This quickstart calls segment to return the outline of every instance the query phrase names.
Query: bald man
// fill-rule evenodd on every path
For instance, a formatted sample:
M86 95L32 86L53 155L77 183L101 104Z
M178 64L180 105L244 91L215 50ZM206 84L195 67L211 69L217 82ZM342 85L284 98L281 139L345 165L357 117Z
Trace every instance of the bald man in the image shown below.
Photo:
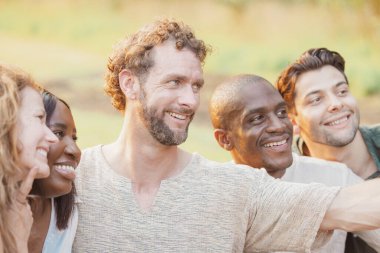
M288 117L286 104L278 92L268 81L261 77L253 75L240 75L231 78L218 86L212 96L210 103L210 115L214 129L214 136L221 147L230 152L235 163L248 165L255 168L265 168L270 175L286 181L304 183L318 182L331 186L344 186L353 184L363 181L343 164L298 155L291 152L293 127ZM312 252L344 252L346 232L337 230L330 241L323 247ZM375 249L380 251L380 230L358 233L361 237Z

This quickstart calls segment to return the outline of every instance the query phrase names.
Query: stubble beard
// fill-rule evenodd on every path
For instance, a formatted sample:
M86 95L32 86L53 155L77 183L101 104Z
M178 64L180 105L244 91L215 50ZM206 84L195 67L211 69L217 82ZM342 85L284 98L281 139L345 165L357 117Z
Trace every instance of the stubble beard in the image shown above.
M354 121L351 126L352 127L348 130L348 132L343 135L341 135L328 131L319 132L319 134L317 130L312 131L312 135L315 136L311 139L315 139L313 141L330 146L337 147L343 147L347 145L353 141L358 131L359 125L359 116L357 115L352 115L352 117L355 117Z
M169 126L160 118L156 116L158 111L153 108L148 108L146 104L145 97L145 93L144 90L139 98L141 106L141 110L139 110L139 114L141 119L153 138L163 145L170 146L179 145L186 141L188 134L188 130L192 117L191 119L185 129L185 130L176 132L171 130Z

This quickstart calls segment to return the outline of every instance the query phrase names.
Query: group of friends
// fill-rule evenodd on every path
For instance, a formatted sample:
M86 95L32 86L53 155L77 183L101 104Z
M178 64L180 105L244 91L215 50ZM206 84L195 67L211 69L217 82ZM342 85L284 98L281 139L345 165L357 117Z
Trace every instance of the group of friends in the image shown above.
M217 87L211 97L209 108L215 139L222 148L230 152L233 161L225 163L214 162L196 153L189 153L178 147L187 137L189 125L200 103L200 93L204 83L202 66L211 48L196 36L188 25L171 19L161 19L142 28L116 45L107 65L105 91L111 97L112 105L125 116L119 136L114 142L85 149L82 154L76 143L77 135L75 124L69 105L63 100L44 89L22 70L5 64L0 65L0 252L258 252L380 252L380 149L380 126L359 126L360 117L358 106L350 91L343 57L337 52L324 48L309 49L282 72L274 86L262 77L251 74L238 75L226 80Z

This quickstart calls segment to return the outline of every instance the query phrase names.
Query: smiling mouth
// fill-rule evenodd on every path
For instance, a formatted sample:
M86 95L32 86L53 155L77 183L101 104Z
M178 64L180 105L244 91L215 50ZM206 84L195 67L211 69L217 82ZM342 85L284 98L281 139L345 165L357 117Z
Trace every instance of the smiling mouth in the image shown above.
M339 119L325 124L325 125L329 126L333 126L341 124L341 123L346 122L349 118L349 116L345 116L345 117Z
M73 166L65 165L54 165L53 168L57 170L68 172L75 172L75 168Z
M47 156L47 151L43 149L39 148L38 150L37 148L37 153L46 158Z
M188 117L185 115L184 115L172 112L168 112L168 114L172 117L176 119L183 120L184 120Z
M74 180L76 176L75 169L74 167L70 165L56 164L57 165L53 165L53 169L59 173L60 175L69 180Z
M287 139L284 139L284 140L277 142L273 142L265 144L264 143L264 147L268 148L273 147L281 146L287 143Z

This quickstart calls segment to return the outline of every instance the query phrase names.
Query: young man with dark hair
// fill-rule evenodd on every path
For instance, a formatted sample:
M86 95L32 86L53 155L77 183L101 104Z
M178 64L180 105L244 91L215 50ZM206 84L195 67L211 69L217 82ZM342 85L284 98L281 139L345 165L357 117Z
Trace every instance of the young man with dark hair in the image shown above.
M277 82L277 87L289 107L289 115L300 136L296 141L298 151L302 154L323 159L345 163L355 173L363 179L370 179L380 176L380 125L371 127L359 126L360 113L356 101L350 92L348 80L345 73L345 61L339 53L325 48L317 48L308 50L282 72ZM362 248L367 252L373 252L359 240L355 243L355 238L349 235L346 248ZM362 251L349 251L353 253Z

